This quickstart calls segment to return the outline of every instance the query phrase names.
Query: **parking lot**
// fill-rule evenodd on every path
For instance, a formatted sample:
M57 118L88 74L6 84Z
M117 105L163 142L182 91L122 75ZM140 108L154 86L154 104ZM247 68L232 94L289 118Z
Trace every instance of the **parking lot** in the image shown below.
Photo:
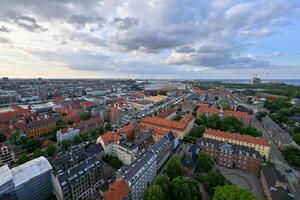
M263 200L265 199L263 191L259 177L254 176L237 169L232 169L226 168L219 166L215 167L220 170L221 174L223 175L230 181L234 184L244 189L251 191L254 196L259 200Z

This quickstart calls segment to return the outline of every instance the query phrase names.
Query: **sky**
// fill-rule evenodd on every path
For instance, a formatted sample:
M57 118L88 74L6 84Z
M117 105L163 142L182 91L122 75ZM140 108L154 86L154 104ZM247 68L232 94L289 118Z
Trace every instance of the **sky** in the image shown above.
M20 0L0 0L0 77L23 78L123 78L218 79L250 79L255 74L262 78L277 79L300 79L300 2L296 0L151 0Z

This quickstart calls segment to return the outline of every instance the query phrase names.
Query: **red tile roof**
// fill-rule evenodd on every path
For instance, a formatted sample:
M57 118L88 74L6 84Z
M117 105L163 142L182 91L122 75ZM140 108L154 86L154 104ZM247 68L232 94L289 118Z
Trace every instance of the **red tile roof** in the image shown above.
M31 111L29 109L25 109L17 105L13 105L10 107L14 110L12 111L1 113L0 114L0 121L5 122L9 121L10 120L15 117L18 118L18 117L29 116L31 115Z
M230 110L224 110L222 111L221 109L211 108L207 105L209 104L200 104L198 109L197 112L202 113L218 114L222 112L226 116L232 116L243 119L248 119L250 117L248 113L247 112L243 112Z
M117 179L112 185L110 189L107 190L104 194L104 200L123 200L129 194L130 188L126 182L122 179Z
M121 112L118 108L112 107L111 109L111 113L114 114L119 114Z
M214 136L223 138L228 139L234 140L241 141L248 143L256 144L266 146L270 146L270 143L266 140L262 138L258 137L255 137L247 135L242 135L235 133L221 131L219 130L205 129L205 134L211 135Z
M85 102L81 102L81 106L84 107L89 107L94 106L94 103L89 101L83 101Z
M172 108L168 109L164 111L162 111L159 115L160 118L165 118L169 116L174 113L176 113L176 109L175 108Z
M134 131L135 127L134 124L129 124L125 126L124 126L121 128L120 128L119 132L122 133L126 133L126 134L131 132Z
M100 136L104 143L107 144L114 142L119 142L122 138L122 137L118 135L113 133L114 132L108 132L104 133L104 134Z
M185 129L188 125L187 121L182 121L178 122L166 119L155 117L146 117L140 122L142 123L151 125L156 126L163 127L169 129L177 129L181 130ZM185 119L189 119L188 121L190 120L190 116L189 116Z

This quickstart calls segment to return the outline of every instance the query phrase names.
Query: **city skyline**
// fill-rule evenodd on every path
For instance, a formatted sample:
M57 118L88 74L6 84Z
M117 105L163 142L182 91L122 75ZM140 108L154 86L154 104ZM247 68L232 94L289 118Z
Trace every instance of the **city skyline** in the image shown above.
M264 1L231 0L199 1L192 0L182 1L161 1L115 0L101 1L97 0L85 1L72 0L60 1L39 1L1 0L0 9L0 75L14 78L106 78L203 79L250 79L254 73L262 78L277 79L295 79L299 77L300 70L299 49L296 44L300 43L300 24L298 20L300 13L300 4L294 0L286 1L282 0Z

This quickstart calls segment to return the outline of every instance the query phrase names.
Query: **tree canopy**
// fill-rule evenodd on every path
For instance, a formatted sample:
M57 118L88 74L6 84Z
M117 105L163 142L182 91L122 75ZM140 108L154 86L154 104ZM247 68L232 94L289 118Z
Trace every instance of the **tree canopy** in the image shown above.
M199 152L198 158L198 162L197 169L200 170L204 171L205 172L209 172L214 166L214 160L209 154L205 152L201 152L200 154Z
M52 144L49 144L46 150L47 156L52 157L55 155L57 149L56 145Z
M3 142L5 142L7 138L1 131L0 133L0 143Z
M229 185L225 184L227 185L217 187L215 190L214 197L213 195L213 200L255 200L255 198L252 193L246 190L244 190L234 185Z
M177 156L173 155L170 159L167 164L166 170L166 174L172 179L178 176L181 176L182 174L182 166L181 161Z
M203 184L206 191L210 194L214 194L216 187L221 186L222 186L229 183L224 176L219 173L220 172L214 171L210 171L206 176L200 177L200 180Z
M29 161L30 159L28 155L27 154L23 154L18 158L17 162L16 160L17 165L20 165L24 163Z
M294 147L290 146L288 147L287 147L283 150L283 154L286 159L288 162L290 164L297 167L300 167L300 150Z
M179 176L175 178L170 182L171 199L176 199L195 200L200 200L202 199L202 195L200 191L199 192L199 187L197 182L190 179L191 178L180 176Z
M91 118L91 114L88 112L84 112L80 113L80 119L84 121L85 121Z
M143 199L146 200L164 200L165 195L163 191L162 192L162 188L158 185L154 185L156 184L149 186L144 194L144 195Z
M70 142L67 140L62 140L60 144L62 149L64 150L68 150L70 146Z

